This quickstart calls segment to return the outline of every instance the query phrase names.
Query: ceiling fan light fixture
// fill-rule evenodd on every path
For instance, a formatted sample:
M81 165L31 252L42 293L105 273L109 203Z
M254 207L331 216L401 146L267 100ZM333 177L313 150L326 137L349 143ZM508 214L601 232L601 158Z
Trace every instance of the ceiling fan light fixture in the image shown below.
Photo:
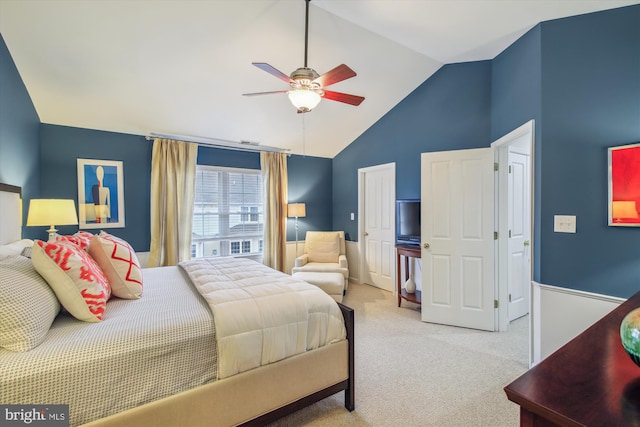
M288 76L267 63L261 62L252 62L253 65L283 81L289 85L291 89L266 92L248 93L242 94L246 96L263 95L288 92L288 97L299 113L309 112L317 106L323 97L330 100L357 106L365 99L364 97L326 90L326 87L356 76L355 72L346 65L342 64L321 75L307 65L308 39L309 4L310 0L305 0L305 32L304 55L304 66L297 69Z
M321 95L315 91L310 89L304 88L300 88L288 91L288 96L293 105L301 112L306 112L310 111L314 108L320 103L321 99Z

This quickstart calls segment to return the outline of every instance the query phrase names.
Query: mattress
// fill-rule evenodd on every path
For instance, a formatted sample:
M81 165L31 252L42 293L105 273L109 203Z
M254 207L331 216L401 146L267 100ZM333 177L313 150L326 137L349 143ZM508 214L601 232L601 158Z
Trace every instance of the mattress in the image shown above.
M66 313L59 314L42 344L24 354L0 349L0 401L4 404L70 404L70 425L78 425L216 380L217 353L213 315L204 300L193 287L183 271L177 267L163 267L144 270L145 285L143 298L135 300L110 299L102 322L94 323L80 322Z

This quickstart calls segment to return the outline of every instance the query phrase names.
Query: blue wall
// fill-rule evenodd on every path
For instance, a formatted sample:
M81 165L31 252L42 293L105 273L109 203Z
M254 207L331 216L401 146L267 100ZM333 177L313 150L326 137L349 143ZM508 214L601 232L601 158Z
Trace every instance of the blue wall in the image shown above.
M607 147L640 142L640 6L629 7L542 23L542 212L541 225L542 231L541 280L546 283L623 297L628 297L640 289L640 228L607 226ZM553 233L553 218L555 214L577 215L577 234Z
M492 95L491 118L492 127L491 140L495 141L531 119L535 120L534 137L535 137L534 166L534 270L534 280L540 280L541 240L541 166L542 152L541 135L542 111L541 102L542 86L541 67L541 27L537 25L494 59L492 65Z
M42 124L40 133L41 169L41 198L70 198L78 201L77 172L77 158L123 161L124 196L125 200L125 228L110 228L105 230L128 241L137 251L148 251L150 244L150 184L152 143L141 136L53 125ZM77 226L60 226L60 234L70 234L78 230ZM44 238L44 235L39 235L38 238ZM99 230L87 230L93 232Z
M291 155L288 159L287 167L289 176L288 183L289 203L306 203L306 217L298 219L299 227L299 240L304 240L307 230L324 231L329 231L333 230L331 221L332 207L332 160L326 158ZM295 241L295 220L292 218L287 220L287 241Z
M203 146L198 146L197 164L203 165L249 169L260 170L260 154L256 152L240 151L235 151Z
M358 223L350 220L350 212L357 213L357 169L392 162L396 162L396 198L420 198L420 153L436 151L484 147L489 146L491 133L490 111L491 101L491 61L469 63L451 64L443 67L334 158L333 165L333 227L337 230L344 230L349 240L358 241Z
M23 187L23 224L25 223L29 199L38 197L40 181L39 160L39 129L40 121L27 91L3 39L0 34L0 182ZM27 227L23 228L25 235L30 231Z
M640 288L640 228L607 227L607 147L640 142L640 5L623 8L542 23L531 30L492 61L449 65L442 68L338 155L333 164L333 226L348 232L353 240L357 240L357 221L348 221L348 212L357 212L357 169L396 161L397 198L420 197L420 152L483 147L531 119L535 119L535 154L534 235L535 255L534 278L544 283L628 298ZM553 218L555 214L577 215L577 234L553 233Z

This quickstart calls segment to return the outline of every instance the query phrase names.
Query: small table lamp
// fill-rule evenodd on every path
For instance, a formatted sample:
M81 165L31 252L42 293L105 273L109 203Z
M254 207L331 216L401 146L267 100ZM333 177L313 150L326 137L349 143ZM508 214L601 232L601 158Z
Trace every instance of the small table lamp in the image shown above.
M51 226L48 230L49 236L49 241L54 240L57 230L53 225L78 225L78 220L74 201L70 199L32 199L30 202L27 221L27 226Z
M306 217L306 207L305 203L293 203L287 205L287 217L295 217L295 223L296 245L296 258L298 255L298 217Z

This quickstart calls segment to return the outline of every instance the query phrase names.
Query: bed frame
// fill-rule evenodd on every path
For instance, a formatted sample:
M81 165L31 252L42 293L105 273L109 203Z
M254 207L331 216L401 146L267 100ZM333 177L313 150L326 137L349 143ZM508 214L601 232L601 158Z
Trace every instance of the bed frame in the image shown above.
M227 425L262 426L341 391L344 391L344 406L349 411L355 410L354 357L354 310L339 303L344 318L347 334L346 340L210 383L85 424L92 427L131 426L141 427L185 425L194 426ZM21 188L0 183L0 245L21 239Z

